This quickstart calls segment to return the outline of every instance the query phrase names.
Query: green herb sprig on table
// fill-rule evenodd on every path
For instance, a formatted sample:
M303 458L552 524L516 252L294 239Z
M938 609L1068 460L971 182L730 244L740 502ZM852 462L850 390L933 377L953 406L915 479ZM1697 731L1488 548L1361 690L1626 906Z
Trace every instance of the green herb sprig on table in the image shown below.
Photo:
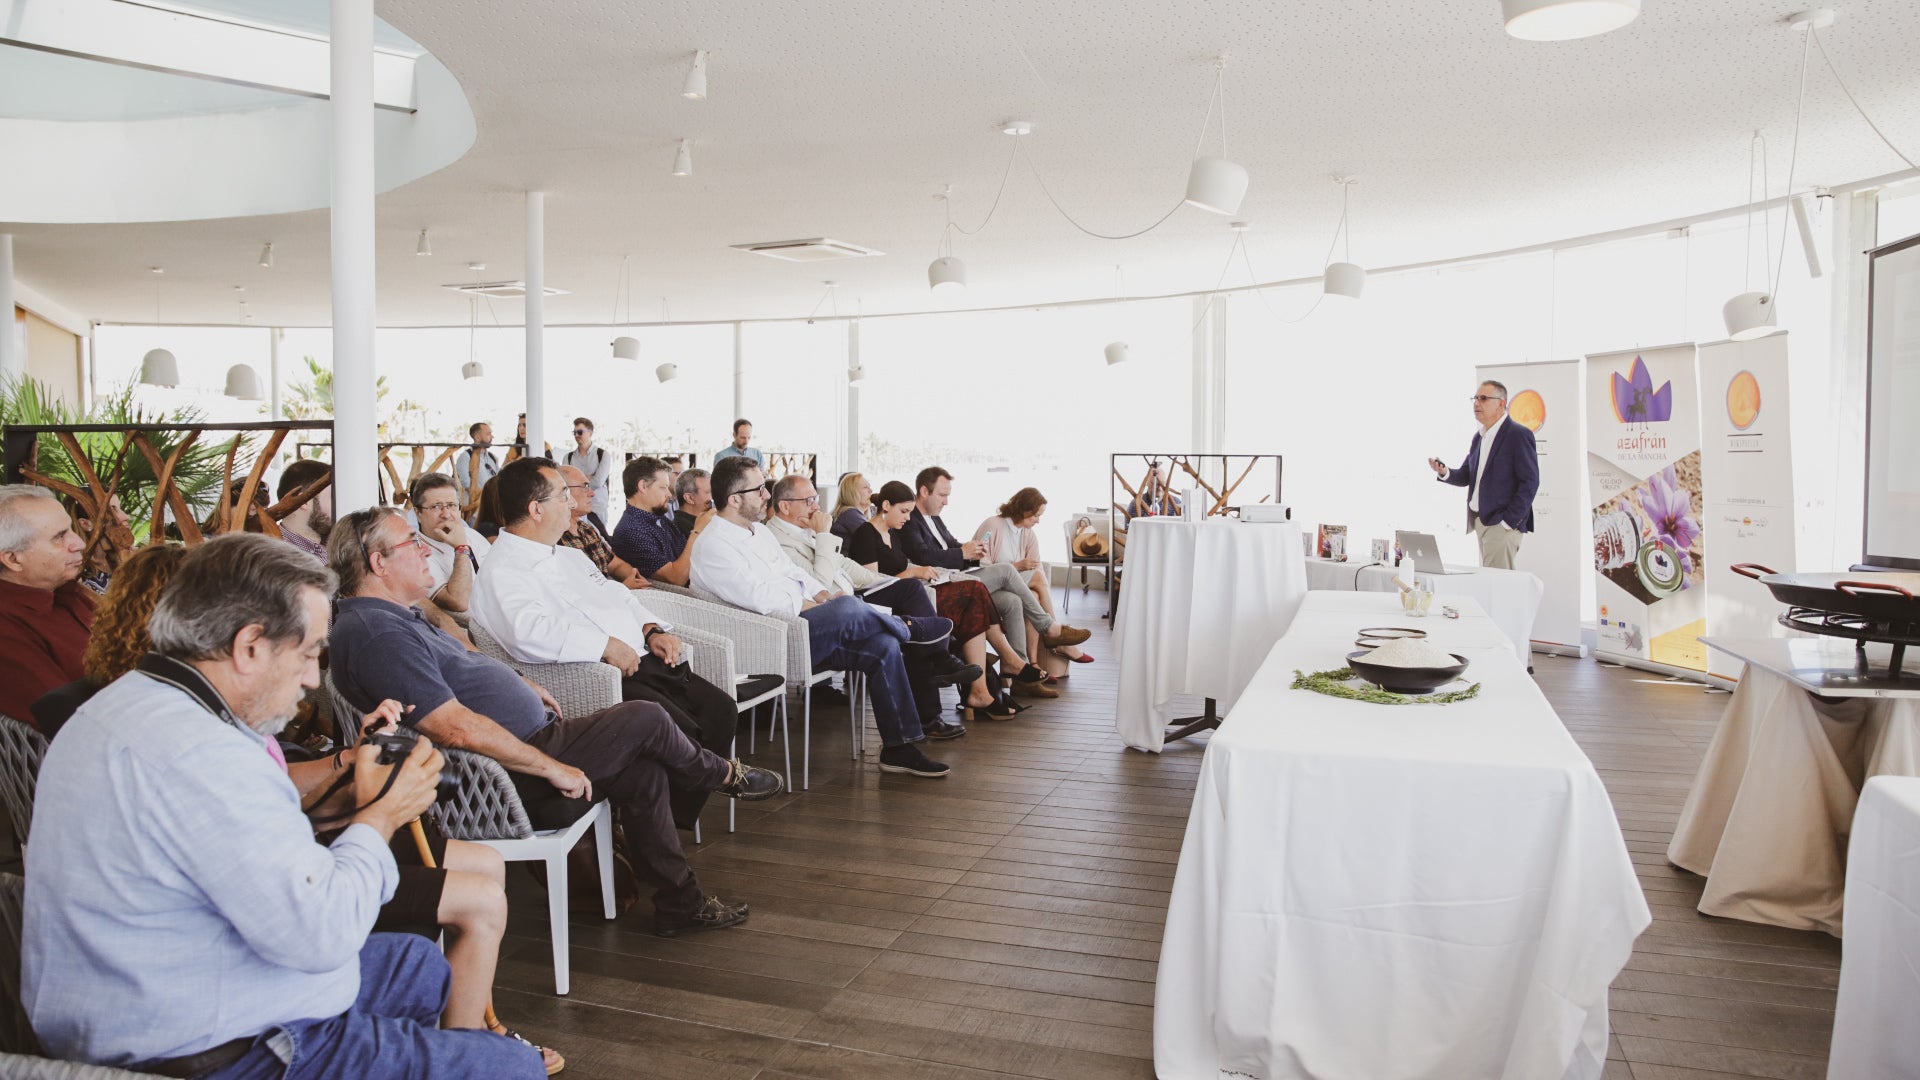
M1425 704L1445 704L1472 699L1478 696L1482 684L1476 682L1463 689L1428 695L1405 695L1385 690L1370 684L1358 687L1349 685L1349 681L1360 678L1349 666L1320 672L1305 673L1296 669L1291 688L1306 690L1337 698L1390 705Z

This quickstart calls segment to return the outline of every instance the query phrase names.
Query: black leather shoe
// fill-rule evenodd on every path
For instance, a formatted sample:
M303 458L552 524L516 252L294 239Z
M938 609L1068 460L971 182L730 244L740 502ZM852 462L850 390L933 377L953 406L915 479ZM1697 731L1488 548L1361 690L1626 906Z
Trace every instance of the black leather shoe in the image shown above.
M747 765L736 759L731 762L732 772L726 783L716 789L721 795L741 801L758 801L770 798L781 793L785 788L784 778L777 772Z
M919 616L902 619L909 632L909 640L904 644L927 646L944 644L951 636L953 625L951 620L937 616Z
M937 721L930 724L923 724L923 730L927 738L933 740L946 740L958 738L967 734L967 730L962 724Z
M848 704L850 699L845 692L827 683L823 682L813 686L809 692L812 701L815 705L826 706L844 706Z
M934 685L938 687L952 686L969 687L983 676L983 669L977 665L966 664L958 667L949 672L937 675L934 679Z
M880 769L884 772L906 773L923 777L937 778L946 776L951 771L950 766L930 759L921 750L918 744L911 743L898 746L883 748L880 755Z
M691 932L729 927L746 921L749 911L747 903L730 903L709 894L695 911L684 916L664 917L656 914L654 931L658 936L672 937Z

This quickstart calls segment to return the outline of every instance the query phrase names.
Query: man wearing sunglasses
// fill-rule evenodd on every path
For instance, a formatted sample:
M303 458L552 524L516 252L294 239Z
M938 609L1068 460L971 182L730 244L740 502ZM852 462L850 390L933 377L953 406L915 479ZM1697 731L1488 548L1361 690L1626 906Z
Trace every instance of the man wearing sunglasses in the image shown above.
M1449 468L1436 457L1427 461L1441 482L1468 488L1468 524L1478 540L1482 566L1512 570L1523 535L1533 529L1532 503L1538 488L1539 474L1534 432L1506 416L1507 387L1492 380L1481 383L1472 399L1473 412L1480 429L1474 434L1466 460L1457 468Z
M606 449L594 445L594 424L588 417L576 417L572 431L576 447L565 454L560 464L576 468L587 477L591 499L589 519L603 536L610 531L606 522L609 509L609 484L611 469L611 456Z

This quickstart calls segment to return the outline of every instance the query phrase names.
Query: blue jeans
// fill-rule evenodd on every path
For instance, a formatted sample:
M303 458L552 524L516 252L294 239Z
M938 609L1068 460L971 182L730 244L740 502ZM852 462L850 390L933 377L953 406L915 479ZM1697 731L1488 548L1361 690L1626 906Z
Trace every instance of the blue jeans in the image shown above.
M816 670L853 670L867 674L878 730L886 748L923 741L925 736L900 649L908 630L899 620L880 615L858 597L840 596L799 613L808 624L813 662Z
M244 1056L202 1080L431 1080L475 1077L544 1080L546 1071L537 1049L486 1031L439 1029L439 1018L450 988L450 968L435 944L414 934L370 934L360 953L361 979L358 998L348 1012L329 1018L294 1021L261 1035Z

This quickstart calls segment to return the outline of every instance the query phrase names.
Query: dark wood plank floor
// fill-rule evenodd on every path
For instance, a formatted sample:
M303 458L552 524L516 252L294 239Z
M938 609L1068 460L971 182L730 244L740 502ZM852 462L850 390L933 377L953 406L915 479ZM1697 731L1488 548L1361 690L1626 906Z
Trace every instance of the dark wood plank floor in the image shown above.
M1164 915L1204 738L1155 757L1125 750L1111 730L1115 672L1104 622L1091 617L1095 664L1077 666L1060 700L1038 703L1013 723L976 722L969 737L931 748L956 768L944 781L886 775L851 761L845 710L815 712L813 789L741 808L738 832L728 836L721 801L709 809L693 861L708 890L753 904L746 926L669 941L652 936L646 900L616 923L574 918L572 995L553 996L543 894L517 873L496 1002L507 1022L569 1056L568 1077L749 1080L979 1080L1002 1076L1081 1080L1151 1076L1153 980ZM1840 945L1824 935L1760 927L1698 915L1699 880L1666 865L1663 850L1726 696L1589 661L1537 657L1538 680L1607 783L1655 918L1612 991L1613 1034L1606 1080L1719 1080L1726 1077L1824 1077ZM779 767L763 743L757 762Z

